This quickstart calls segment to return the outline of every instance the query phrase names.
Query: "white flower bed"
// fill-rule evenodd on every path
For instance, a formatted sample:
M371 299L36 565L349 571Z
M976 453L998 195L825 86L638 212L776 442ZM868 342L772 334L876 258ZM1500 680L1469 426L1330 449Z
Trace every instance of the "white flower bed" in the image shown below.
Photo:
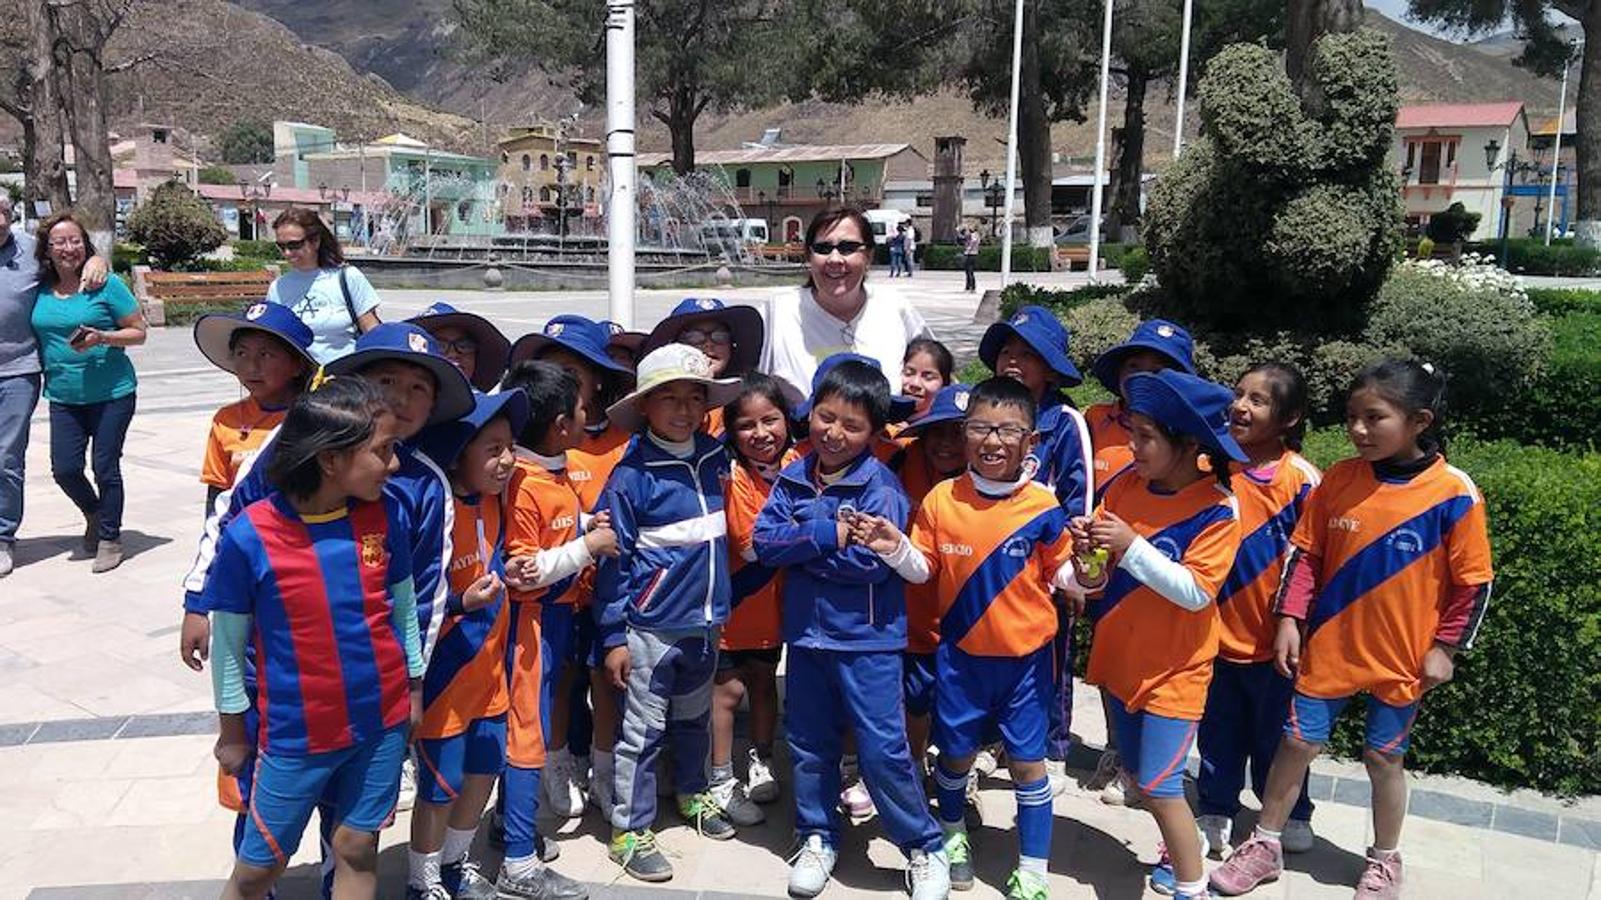
M1465 290L1477 292L1491 292L1527 301L1527 291L1519 278L1498 266L1494 257L1488 254L1466 253L1455 263L1437 259L1407 260L1400 263L1400 267L1448 281Z

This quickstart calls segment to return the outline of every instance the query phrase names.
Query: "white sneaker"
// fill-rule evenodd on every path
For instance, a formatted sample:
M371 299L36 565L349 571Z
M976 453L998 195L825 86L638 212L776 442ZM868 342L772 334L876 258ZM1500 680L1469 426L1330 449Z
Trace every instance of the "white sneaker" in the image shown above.
M1281 833L1280 843L1284 851L1288 853L1302 853L1310 851L1313 847L1315 842L1315 836L1309 821L1293 819L1289 819Z
M761 759L755 748L750 748L748 755L748 763L746 783L749 798L758 803L772 803L779 797L779 787L770 766Z
M1099 794L1100 801L1106 805L1131 807L1139 805L1134 796L1128 781L1128 774L1120 772L1118 776L1102 788Z
M910 852L907 872L908 886L912 900L947 900L951 889L949 860L943 850L930 853L919 850L914 850Z
M412 809L417 795L416 769L414 758L408 754L403 760L400 782L399 793L396 806L396 811L404 811Z
M853 818L865 818L873 815L877 811L872 798L861 778L856 776L842 791L839 799L841 808Z
M1066 769L1065 761L1060 760L1046 759L1046 770L1053 798L1060 796L1065 792L1070 782Z
M762 809L749 799L744 789L735 778L711 785L709 791L735 826L744 827L757 825L765 822L765 814Z
M549 756L544 774L544 782L546 797L552 813L559 818L572 818L582 814L585 802L584 793L577 781L574 760L567 752Z
M1232 821L1229 817L1213 814L1197 816L1197 826L1201 836L1202 852L1203 857L1209 856L1213 859L1222 860L1228 856L1231 846Z
M12 573L14 565L13 547L8 543L4 544L0 544L0 577L4 577Z
M991 777L998 768L998 761L995 754L988 747L979 750L970 769L981 777Z
M789 861L791 866L787 890L792 897L811 898L821 893L828 883L837 858L837 852L825 843L822 836L814 834L807 837Z

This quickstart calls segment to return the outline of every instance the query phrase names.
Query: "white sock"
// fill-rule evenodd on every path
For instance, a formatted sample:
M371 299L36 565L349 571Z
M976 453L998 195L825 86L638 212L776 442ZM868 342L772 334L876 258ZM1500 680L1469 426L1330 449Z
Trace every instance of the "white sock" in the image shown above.
M503 860L503 869L512 877L518 879L525 879L533 876L544 866L537 853L525 857L517 858L507 858Z
M1282 831L1273 831L1266 829L1260 825L1255 826L1255 834L1259 837L1275 843L1280 842Z
M713 764L711 768L710 783L714 785L734 780L733 765L731 761L723 764Z
M1183 897L1206 896L1205 892L1207 885L1207 881L1204 877L1203 879L1191 882L1176 882L1175 891L1178 896Z
M453 865L459 863L467 857L476 833L476 827L465 830L460 830L447 826L439 858L442 865Z
M408 849L408 885L425 892L433 885L440 883L440 852L424 853Z
M1019 870L1023 872L1034 874L1043 880L1048 877L1047 870L1047 860L1042 858L1037 858L1022 856L1019 861Z
M1383 849L1375 845L1370 848L1372 852L1376 857L1383 858L1388 858L1398 853L1398 848Z

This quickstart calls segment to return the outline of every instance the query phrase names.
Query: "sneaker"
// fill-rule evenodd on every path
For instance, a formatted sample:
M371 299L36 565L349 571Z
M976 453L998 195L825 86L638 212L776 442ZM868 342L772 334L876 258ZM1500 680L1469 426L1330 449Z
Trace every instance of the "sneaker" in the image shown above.
M483 875L477 864L468 859L464 859L453 864L440 866L440 883L454 900L495 900L497 893L497 886Z
M951 890L960 891L972 890L975 878L974 866L972 862L969 835L964 831L953 831L945 835L944 849L949 865L949 878Z
M952 888L949 862L943 850L930 853L914 849L909 855L907 874L907 884L912 900L946 900Z
M1037 873L1014 870L1008 881L1007 887L1006 900L1050 900L1048 880L1041 878Z
M1315 844L1315 836L1309 821L1289 818L1281 834L1280 842L1285 853L1300 853L1309 852Z
M1394 851L1381 855L1371 847L1367 851L1367 864L1355 891L1355 900L1399 900L1401 894L1402 872L1402 861L1399 852Z
M1218 895L1208 888L1203 887L1201 891L1194 893L1179 893L1174 895L1176 900L1214 900Z
M561 847L556 841L548 839L535 828L534 839L536 852L542 862L549 863L559 859L561 855Z
M1229 859L1210 875L1210 887L1223 896L1236 896L1247 892L1262 884L1277 880L1283 872L1283 852L1279 841L1271 841L1254 835L1234 850Z
M576 768L573 758L565 752L559 755L552 754L547 762L543 777L545 791L551 812L559 818L572 818L582 815L585 804L585 796L577 780Z
M1173 870L1171 859L1164 842L1159 842L1157 846L1158 854L1158 860L1149 873L1148 883L1152 891L1165 896L1171 896L1177 894L1177 886L1176 875Z
M14 569L14 560L13 549L10 544L0 544L0 577L4 577L11 574Z
M1047 776L1051 789L1052 798L1060 796L1064 793L1069 785L1069 778L1066 772L1066 765L1065 760L1046 759L1046 766Z
M98 574L108 572L120 566L123 560L123 549L120 541L100 541L98 545L91 568L91 573Z
M744 827L759 825L765 821L765 812L749 798L747 792L735 778L713 785L709 789L712 796L725 812L734 825Z
M585 885L565 876L546 866L541 866L531 874L521 878L515 878L503 867L495 886L496 893L492 895L500 900L587 900L589 892ZM670 866L666 878L671 876Z
M654 833L649 828L636 831L616 832L610 842L609 857L623 867L627 874L639 880L647 882L664 882L672 878L672 865L658 847Z
M748 755L748 763L746 783L747 794L752 801L759 803L772 803L779 797L779 787L769 764L762 759L755 748L750 748Z
M414 758L409 755L404 758L402 765L399 792L396 807L396 811L404 811L412 809L417 793L416 769Z
M588 802L601 811L604 820L609 823L612 815L614 803L614 783L609 774L603 777L591 778L588 796ZM582 812L582 804L580 804L580 815Z
M981 777L991 777L999 766L996 753L986 747L977 752L970 770L976 772Z
M837 852L825 843L821 835L813 834L806 837L796 852L789 860L790 868L788 891L792 898L815 898L826 887L837 859Z
M870 793L863 782L858 776L850 780L840 794L839 800L841 808L852 818L864 818L872 816L877 812Z
M1202 856L1222 861L1228 854L1231 842L1232 818L1215 814L1208 814L1197 817L1197 826L1200 832L1202 841Z
M425 890L408 884L405 896L407 900L453 900L449 891L441 883L435 883Z
M1138 801L1130 784L1128 773L1121 771L1099 791L1099 798L1103 805L1133 807L1138 806Z
M734 837L736 829L728 814L710 791L705 791L697 794L677 796L680 815L702 835L715 840L727 840Z

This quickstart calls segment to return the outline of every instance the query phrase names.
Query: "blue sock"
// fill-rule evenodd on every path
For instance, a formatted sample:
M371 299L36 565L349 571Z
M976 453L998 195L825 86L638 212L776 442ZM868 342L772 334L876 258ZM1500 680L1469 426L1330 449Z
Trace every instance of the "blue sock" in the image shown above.
M1015 785L1015 793L1018 810L1017 821L1020 844L1020 857L1024 859L1047 859L1050 851L1053 825L1052 796L1049 778L1045 777L1038 780Z
M968 778L967 774L956 774L948 771L942 758L934 766L934 779L939 808L939 816L943 824L954 824L963 822L966 789Z
M535 855L535 819L541 795L542 769L507 766L504 771L504 789L506 800L503 814L506 847L504 853L505 859L518 859Z

